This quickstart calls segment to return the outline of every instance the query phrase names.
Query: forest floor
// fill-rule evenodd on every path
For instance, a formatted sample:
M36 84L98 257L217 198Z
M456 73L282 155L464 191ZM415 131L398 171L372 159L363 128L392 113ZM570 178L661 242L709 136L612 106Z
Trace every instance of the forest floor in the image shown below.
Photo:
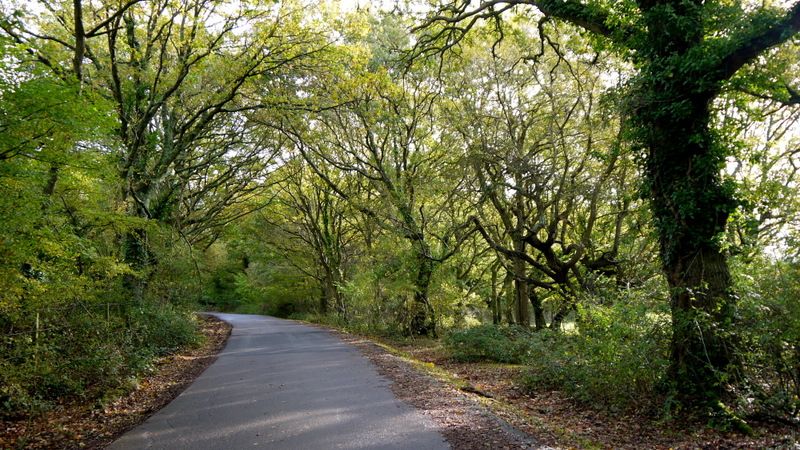
M800 449L800 428L791 425L768 423L750 423L757 433L753 436L719 432L708 428L703 421L665 421L645 412L624 413L605 411L577 401L558 391L546 390L531 392L522 389L516 382L525 371L525 366L490 363L458 363L448 358L439 341L423 339L409 340L364 337L333 330L345 340L357 346L379 367L379 371L393 381L393 390L398 397L433 416L454 448L534 448L695 449ZM471 421L478 425L470 429Z
M230 325L214 317L200 316L200 330L205 337L202 345L184 350L157 360L151 373L140 378L133 390L99 408L96 402L71 401L60 405L41 415L20 421L0 421L0 449L51 449L102 448L130 429L141 423L176 397L204 371L214 360L230 334Z

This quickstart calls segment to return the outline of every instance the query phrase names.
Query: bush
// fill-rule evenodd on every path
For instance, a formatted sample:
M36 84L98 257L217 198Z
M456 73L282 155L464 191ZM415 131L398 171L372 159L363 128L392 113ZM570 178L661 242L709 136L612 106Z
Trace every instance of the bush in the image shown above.
M742 383L738 384L740 407L743 413L771 416L797 416L800 412L800 264L786 262L756 261L744 267L738 267L737 290L740 294L739 315L736 331L744 370Z
M621 409L656 405L653 401L668 363L669 322L664 315L655 314L640 305L622 302L610 307L594 306L579 309L577 334L561 334L548 330L532 335L527 340L527 361L529 368L523 378L523 383L528 389L555 388L565 392L574 398L597 406Z
M130 332L133 338L133 347L156 356L161 356L172 352L180 348L199 344L200 340L196 325L186 310L178 309L168 304L159 306L141 306L134 309L130 314Z
M71 398L98 399L129 384L130 379L148 368L155 358L185 346L198 344L200 336L188 311L167 305L159 306L145 304L135 307L106 309L104 305L76 304L71 309L40 310L40 332L37 340L34 323L22 319L36 314L21 314L14 318L15 332L0 340L0 417L19 417L45 410L57 400Z
M503 363L522 363L525 359L530 346L531 333L518 327L487 325L481 325L476 327L451 332L444 340L445 345L453 359L463 362L486 361L493 361Z

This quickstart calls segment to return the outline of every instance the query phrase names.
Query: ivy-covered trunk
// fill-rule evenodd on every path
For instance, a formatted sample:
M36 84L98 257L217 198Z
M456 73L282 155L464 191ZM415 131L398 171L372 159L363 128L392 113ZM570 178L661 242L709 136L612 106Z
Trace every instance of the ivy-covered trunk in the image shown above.
M344 317L346 313L343 299L339 287L341 284L341 279L338 268L327 265L323 265L324 269L322 284L322 295L320 301L320 313L325 314L329 312L330 308L334 308L336 313L341 317Z
M123 286L130 300L134 303L141 303L144 299L146 287L146 278L151 259L148 237L148 231L142 224L137 224L122 235L122 248L123 260L133 272L123 276ZM147 219L147 215L143 205L131 204L129 208L129 215L138 219ZM133 197L138 194L129 190L123 194L134 204ZM141 197L137 197L141 201Z
M432 257L431 248L421 228L412 214L412 208L405 200L404 196L392 188L391 192L401 216L405 227L404 237L410 242L412 248L415 267L413 284L414 288L413 302L411 306L408 334L413 335L437 337L434 310L429 298L430 287L437 261Z
M147 234L145 229L138 227L129 231L123 236L124 260L128 265L132 269L137 273L126 274L123 278L123 285L130 299L135 303L139 303L144 300L145 282L142 272L146 270L148 263Z
M669 285L672 322L669 377L676 395L684 405L716 408L730 379L733 350L729 334L734 316L735 304L728 264L720 243L729 215L736 206L731 187L724 183L721 176L725 154L715 141L709 127L712 94L705 90L701 80L675 80L667 64L660 66L653 64L650 69L667 67L667 71L652 70L651 75L652 85L645 91L647 102L640 112L638 127L647 148L646 180L660 242L663 269Z
M512 258L512 266L514 273L514 306L517 320L516 324L526 327L530 327L530 314L528 306L528 290L529 292L526 270L526 263L520 258ZM515 251L524 252L524 245L518 246L516 241L514 247Z
M416 273L414 284L415 289L412 307L412 312L409 330L411 335L420 335L436 337L435 314L429 298L430 285L435 267L435 262L423 251L428 249L427 245L423 243L416 256Z
M721 236L731 213L736 207L733 187L722 180L726 150L710 129L712 101L719 92L722 79L712 69L717 60L696 51L703 45L705 32L701 6L695 3L653 2L646 7L647 39L640 54L640 73L628 123L645 153L645 180L661 248L662 266L669 286L672 318L672 335L668 376L673 392L684 406L718 409L732 373L732 342L729 338L735 305L727 259L721 247Z

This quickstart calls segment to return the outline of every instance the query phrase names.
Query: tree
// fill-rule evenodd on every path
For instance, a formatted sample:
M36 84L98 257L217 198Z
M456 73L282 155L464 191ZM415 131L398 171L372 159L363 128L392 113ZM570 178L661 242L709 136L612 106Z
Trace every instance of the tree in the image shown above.
M130 216L176 226L193 240L213 241L220 226L237 216L226 216L229 207L250 197L268 172L277 147L267 139L251 134L246 113L259 109L274 108L292 101L286 90L302 61L322 47L319 39L300 25L303 8L290 2L267 5L257 1L223 5L212 1L129 1L116 8L76 0L70 5L44 4L47 13L39 24L40 32L13 14L0 21L4 32L58 74L65 73L59 61L69 58L76 78L114 101L118 125L120 178L124 180L121 199ZM147 227L134 227L123 236L124 259L135 271L126 279L133 298L141 301L149 268L156 262L148 248ZM258 94L248 90L251 79L270 78ZM89 16L95 22L88 29L84 22Z
M413 290L406 332L417 335L435 335L437 319L429 294L435 271L445 261L454 255L461 240L466 236L464 223L459 223L453 204L463 179L459 172L450 171L451 178L449 186L442 182L453 165L453 158L444 150L449 142L436 126L436 111L440 89L429 67L419 67L404 74L397 62L397 49L408 48L407 37L396 33L400 24L395 17L384 16L367 25L373 32L369 40L353 37L353 43L339 48L342 59L326 73L321 73L310 82L316 109L287 119L281 128L293 142L295 149L332 192L347 200L354 209L383 231L401 237L409 246ZM362 186L355 195L343 188L342 183L349 179ZM327 176L326 167L332 167L346 176L337 179ZM364 237L368 245L371 238L368 231Z
M422 24L418 49L422 54L453 48L481 19L493 19L501 31L503 13L520 5L532 5L544 18L570 23L597 37L598 45L613 48L636 66L637 74L630 84L630 100L625 112L625 124L629 139L644 152L645 185L659 237L662 266L669 284L673 331L669 377L684 404L720 410L720 400L736 371L735 344L730 334L735 313L735 301L728 264L719 239L737 203L732 183L724 181L720 172L730 151L712 128L713 103L733 76L746 65L762 66L770 49L785 43L800 31L800 2L787 7L695 0L630 0L621 2L562 0L479 2L458 1L445 4Z
M490 246L495 249L514 277L516 322L527 327L530 323L528 301L533 309L533 321L537 330L547 327L542 299L549 296L555 307L551 328L558 329L564 317L575 309L578 295L586 288L595 273L616 274L623 230L631 202L631 187L624 174L633 170L631 155L619 141L618 122L613 119L613 102L598 102L602 90L614 87L606 69L590 51L569 58L550 48L530 59L523 50L533 42L529 33L507 25L508 38L495 46L491 55L474 48L481 44L471 44L462 55L462 68L448 71L453 105L444 116L448 127L457 131L466 148L481 200L476 205L475 224ZM557 40L577 42L577 38L566 33Z
M279 190L276 201L282 207L270 209L277 219L271 219L265 214L261 216L262 220L268 221L283 233L268 239L300 270L319 282L320 297L319 310L322 315L334 310L341 317L347 317L347 307L342 288L347 279L346 272L351 263L353 242L356 238L356 233L348 218L355 214L344 199L331 190L307 165L301 157L287 163L281 170L287 172L284 180L277 186ZM335 182L337 187L345 192L352 192L343 176L334 174L335 169L326 168L325 177ZM301 260L310 260L311 264L301 264Z
M747 261L755 261L762 252L774 258L786 258L797 254L796 238L800 225L800 201L796 194L800 165L800 149L798 145L798 137L794 132L800 119L800 109L776 100L758 98L732 91L720 101L721 113L717 120L718 128L728 135L734 144L735 152L728 160L726 172L737 181L740 204L729 224L728 242L731 247L731 253L742 257Z
M118 223L118 216L108 212L100 191L117 187L111 171L113 162L105 150L113 123L107 119L111 109L111 104L93 95L82 95L73 79L61 79L31 60L29 55L2 38L0 49L5 56L0 64L0 73L13 75L0 77L0 188L2 192L0 204L0 269L1 279L0 309L12 311L19 307L72 301L73 297L92 296L91 286L108 280L98 273L109 267L100 255L105 239L96 235L104 228ZM95 280L89 280L89 273L96 271Z
M385 230L399 234L410 244L414 258L414 294L409 332L416 334L435 334L435 313L429 299L429 290L434 271L439 264L454 254L455 246L446 244L449 236L436 234L434 230L440 220L446 219L445 208L448 197L435 197L430 191L445 165L445 154L432 141L432 110L437 95L415 81L405 80L396 85L379 74L374 81L363 80L359 93L345 106L316 116L307 130L286 130L295 140L296 148L332 191L351 202L362 213L371 217ZM362 180L375 192L376 202L365 204L362 198L353 198L334 180L323 172L321 165L330 165Z

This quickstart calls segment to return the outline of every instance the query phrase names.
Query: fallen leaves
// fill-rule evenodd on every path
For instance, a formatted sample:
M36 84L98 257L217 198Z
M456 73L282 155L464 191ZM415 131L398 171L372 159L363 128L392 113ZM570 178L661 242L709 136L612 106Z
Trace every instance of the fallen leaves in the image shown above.
M352 335L330 330L343 340L359 348L365 356L375 364L381 374L392 381L392 390L399 399L415 407L432 420L454 449L510 449L543 448L542 442L530 436L519 432L492 413L472 395L465 394L460 390L469 389L468 385L458 388L451 386L417 370L402 358L394 355L372 342Z
M335 331L343 340L358 347L379 369L382 374L393 381L392 389L400 399L422 410L434 420L455 449L504 448L541 448L546 446L560 448L669 449L799 449L800 430L795 427L768 423L753 424L758 436L749 437L734 433L721 433L707 428L704 422L678 421L667 422L644 412L623 413L599 410L570 398L562 392L554 390L527 391L520 388L515 382L524 370L524 366L490 363L458 363L449 359L436 340L417 339L412 342L398 341L375 343L365 338ZM436 374L436 380L418 370ZM403 358L393 355L390 351L403 354Z
M789 425L753 424L759 434L753 438L734 433L722 433L709 429L704 422L679 421L664 421L645 412L624 413L599 410L570 398L560 391L543 389L535 392L524 391L515 382L524 370L523 366L492 363L458 363L450 360L436 341L417 340L412 343L392 342L392 346L416 359L431 363L469 385L478 387L483 392L492 395L494 399L484 399L483 403L504 420L520 430L554 446L567 448L662 449L727 449L800 448L797 442L800 437L800 430Z

